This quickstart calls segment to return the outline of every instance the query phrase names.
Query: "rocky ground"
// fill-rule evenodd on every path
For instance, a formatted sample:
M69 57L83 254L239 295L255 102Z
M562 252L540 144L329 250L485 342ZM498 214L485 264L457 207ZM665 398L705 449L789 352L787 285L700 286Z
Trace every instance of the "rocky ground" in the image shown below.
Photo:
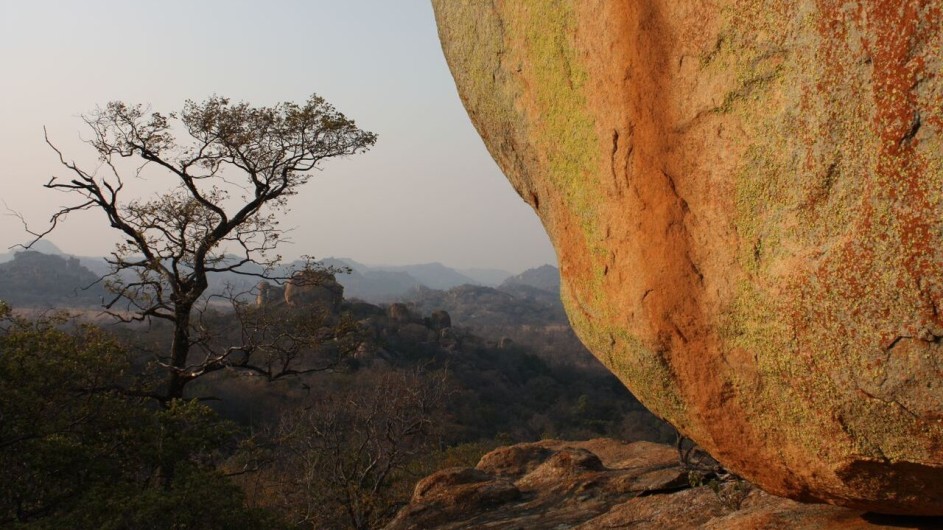
M709 483L696 487L691 486L687 471L680 466L676 448L645 442L625 443L609 439L597 439L583 442L545 441L499 448L484 456L475 468L452 468L438 471L418 483L411 501L386 530L451 529L680 529L697 528L721 530L772 529L922 529L943 528L943 518L909 518L871 514L828 505L803 504L767 494L743 482Z

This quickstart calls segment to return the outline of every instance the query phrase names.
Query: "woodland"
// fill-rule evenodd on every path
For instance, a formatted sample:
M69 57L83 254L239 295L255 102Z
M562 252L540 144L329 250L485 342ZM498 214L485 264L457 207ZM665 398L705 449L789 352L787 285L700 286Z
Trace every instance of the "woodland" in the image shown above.
M605 436L634 440L669 441L674 431L652 415L583 349L567 325L559 299L559 278L556 269L526 273L498 288L465 285L442 291L419 285L397 301L379 305L344 296L343 278L349 266L305 259L287 268L276 251L285 234L278 217L324 159L348 157L366 151L378 140L315 94L304 103L257 107L215 96L166 115L117 101L83 116L97 166L83 167L46 139L64 171L44 185L76 199L53 214L48 228L25 227L37 243L73 214L89 210L103 215L121 240L96 274L75 259L23 249L0 269L0 526L15 528L380 528L407 502L416 480L441 467L472 464L497 445L555 437L577 439ZM167 184L165 191L141 200L125 188L144 177Z

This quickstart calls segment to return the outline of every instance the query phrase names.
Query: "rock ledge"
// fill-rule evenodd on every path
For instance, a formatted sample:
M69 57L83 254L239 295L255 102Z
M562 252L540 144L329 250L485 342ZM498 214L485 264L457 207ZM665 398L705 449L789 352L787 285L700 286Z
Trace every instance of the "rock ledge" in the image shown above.
M616 528L661 530L700 528L718 530L802 529L813 530L843 529L852 530L943 528L943 518L910 518L872 515L836 506L802 504L751 488L736 498L723 488L690 487L687 476L678 463L678 454L673 447L645 442L625 443L606 438L580 442L550 440L499 448L484 456L475 468L452 468L439 471L418 482L411 501L388 526L386 530L477 529L583 529Z

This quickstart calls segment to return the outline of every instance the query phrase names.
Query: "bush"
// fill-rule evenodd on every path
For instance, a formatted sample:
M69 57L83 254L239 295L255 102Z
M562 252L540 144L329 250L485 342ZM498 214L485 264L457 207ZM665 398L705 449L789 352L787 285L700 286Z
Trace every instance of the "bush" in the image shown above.
M0 305L0 470L0 526L14 525L20 528L276 528L276 520L263 512L245 508L241 491L215 470L220 448L233 437L232 425L219 419L211 410L195 401L177 401L161 406L129 389L127 354L111 337L95 327L81 326L65 331L66 318L56 317L30 322L12 317L7 307Z

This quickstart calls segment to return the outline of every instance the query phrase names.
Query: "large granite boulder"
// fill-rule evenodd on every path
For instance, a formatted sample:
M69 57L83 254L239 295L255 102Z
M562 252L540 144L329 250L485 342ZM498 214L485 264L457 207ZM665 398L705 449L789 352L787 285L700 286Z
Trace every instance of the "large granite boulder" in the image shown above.
M567 312L582 340L652 410L674 424L731 469L773 493L805 501L821 501L887 513L943 514L943 133L943 25L940 2L927 0L799 0L479 1L433 0L443 48L469 116L517 191L540 216L557 249Z

